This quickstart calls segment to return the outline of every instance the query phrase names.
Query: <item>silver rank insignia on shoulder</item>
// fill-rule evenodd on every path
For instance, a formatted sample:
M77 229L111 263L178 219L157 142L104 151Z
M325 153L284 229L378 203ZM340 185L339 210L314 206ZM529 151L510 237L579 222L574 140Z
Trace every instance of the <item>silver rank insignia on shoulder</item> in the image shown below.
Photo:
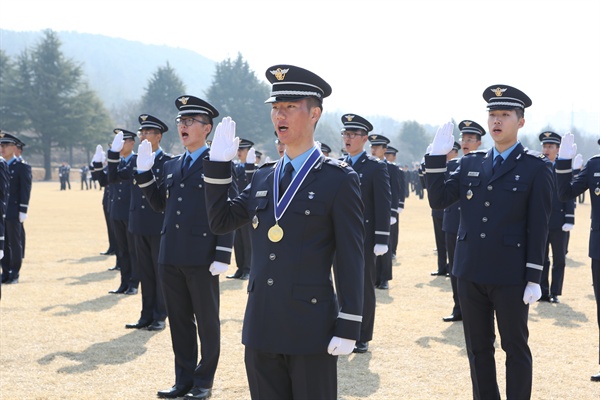
M515 175L515 179L517 182L520 178L520 175Z
M252 218L252 225L254 229L258 229L257 228L259 224L259 221L256 215Z
M470 188L466 193L466 197L468 201L469 200L473 197L473 193Z
M313 192L309 192L308 197L308 198L312 200L313 198L314 200L314 197L315 193Z
M595 195L598 196L600 195L600 187L596 187L594 191Z
M263 190L265 191L257 191L255 197L266 197L268 192L269 191Z

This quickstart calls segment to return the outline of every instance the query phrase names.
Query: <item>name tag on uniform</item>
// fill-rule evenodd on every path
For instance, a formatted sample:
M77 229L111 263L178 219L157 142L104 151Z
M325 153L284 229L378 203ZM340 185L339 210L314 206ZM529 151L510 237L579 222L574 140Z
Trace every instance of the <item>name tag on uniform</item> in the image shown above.
M256 196L254 197L266 197L268 193L268 191L264 190L266 191L258 191L256 192Z
M468 176L472 176L477 177L479 176L479 172L477 171L469 171L468 174Z
M172 175L174 174L168 174L167 177L167 179L172 178Z
M594 175L594 177L600 177L600 172L595 172Z

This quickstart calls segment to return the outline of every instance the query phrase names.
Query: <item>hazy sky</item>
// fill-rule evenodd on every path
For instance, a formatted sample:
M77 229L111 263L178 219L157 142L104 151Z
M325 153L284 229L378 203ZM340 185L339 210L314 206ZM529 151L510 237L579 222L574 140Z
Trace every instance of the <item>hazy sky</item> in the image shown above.
M298 1L160 0L71 0L0 0L0 28L18 31L35 31L47 28L57 31L75 31L117 37L151 44L166 45L190 49L215 61L235 58L239 51L262 80L267 67L280 63L298 65L316 72L331 84L334 94L324 102L326 111L352 112L362 115L387 115L398 120L416 120L421 123L440 124L450 119L472 119L486 125L485 103L481 96L484 89L491 84L508 84L521 89L533 99L533 106L526 111L526 131L535 132L550 124L561 134L568 130L574 115L574 125L594 135L600 135L600 0L519 0L515 1L463 0L365 0L361 1L307 0Z

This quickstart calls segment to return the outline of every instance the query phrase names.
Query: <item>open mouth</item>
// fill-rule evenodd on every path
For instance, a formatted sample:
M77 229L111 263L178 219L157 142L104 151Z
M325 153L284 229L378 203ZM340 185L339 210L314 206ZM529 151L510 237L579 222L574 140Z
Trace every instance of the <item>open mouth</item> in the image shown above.
M182 139L185 139L190 135L186 132L181 132L180 136L181 136Z

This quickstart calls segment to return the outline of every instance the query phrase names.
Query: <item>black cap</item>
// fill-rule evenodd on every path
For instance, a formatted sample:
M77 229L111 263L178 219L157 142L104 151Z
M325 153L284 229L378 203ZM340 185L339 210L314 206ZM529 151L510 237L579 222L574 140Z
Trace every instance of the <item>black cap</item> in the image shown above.
M257 150L255 150L255 153L256 157L260 157L264 154L263 153Z
M531 99L524 93L518 89L507 85L492 85L483 91L483 98L487 101L488 105L487 106L488 110L501 110L524 109L532 105Z
M331 153L332 150L331 149L327 144L321 143L321 152L326 153Z
M453 145L452 149L458 151L462 148L461 147L459 143L458 142L454 142Z
M194 96L188 95L184 95L178 97L175 101L175 105L179 111L178 116L179 117L187 115L204 114L210 117L211 119L219 116L219 112L209 103L201 99Z
M562 139L560 135L554 132L550 131L545 131L539 135L539 139L542 144L555 144L560 145L561 143L561 139Z
M17 145L20 143L20 140L14 136L4 131L0 133L0 143L11 143Z
M459 129L462 135L463 134L476 134L480 136L480 137L485 135L486 133L485 129L482 126L475 122L470 120L464 120L459 123Z
M395 148L391 146L387 146L386 150L385 150L384 154L397 154L398 150Z
M359 115L353 114L346 114L341 117L341 120L344 126L341 131L343 132L347 130L356 130L360 129L365 131L370 132L373 128L372 124L367 120Z
M310 71L296 66L283 64L281 65L275 65L267 69L265 73L267 79L272 85L270 96L264 103L270 103L284 101L294 101L309 97L314 97L322 101L326 97L330 95L332 91L331 87L327 82L317 75Z
M242 149L251 148L254 144L255 143L246 139L241 139L240 137L238 149Z
M140 125L139 130L146 128L152 128L157 129L163 133L168 132L168 126L163 122L159 119L149 114L141 114L138 118Z
M120 128L116 128L112 131L115 135L121 132L123 133L123 139L131 139L135 140L135 139L137 136L137 134L133 132Z
M371 134L368 138L372 146L381 145L386 146L390 143L389 139L382 135L375 134Z

